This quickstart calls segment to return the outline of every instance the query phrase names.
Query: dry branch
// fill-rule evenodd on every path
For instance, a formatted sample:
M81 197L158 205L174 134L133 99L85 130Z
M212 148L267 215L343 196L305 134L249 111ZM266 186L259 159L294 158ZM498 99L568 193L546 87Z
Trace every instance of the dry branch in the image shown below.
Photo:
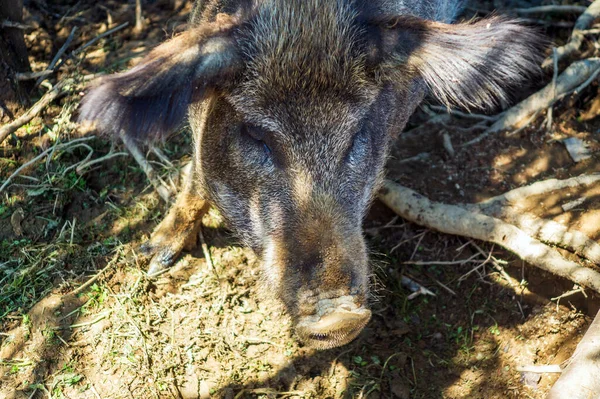
M458 235L495 243L513 252L529 263L547 271L568 279L578 284L600 292L600 273L563 258L558 251L535 239L517 227L494 217L474 212L463 206L445 204L432 201L412 190L390 181L386 181L379 197L384 203L402 217L415 223L444 233Z
M511 11L521 14L527 14L550 13L583 13L588 9L584 6L568 5L548 5L544 6L540 6L527 8L517 8Z
M600 391L600 313L598 313L591 324L569 361L569 365L563 370L562 374L550 391L546 399L560 399L567 398L574 399L597 398Z
M71 43L77 30L77 27L73 27L70 33L65 42L58 51L54 58L52 59L45 72L53 73L56 65L59 60L63 55ZM35 84L36 87L40 85L47 75L39 77Z
M585 34L582 32L590 27L594 20L600 16L600 0L595 0L576 21L570 40L566 45L562 46L557 49L557 59L559 61L577 51L581 47ZM542 68L550 67L553 63L552 57L548 57L542 64Z
M42 77L45 77L52 74L54 72L50 70L43 70L45 71L33 72L27 72L17 73L15 74L15 78L19 81L25 81L35 79Z
M75 50L73 51L72 56L76 55L80 53L87 48L102 38L107 36L128 26L130 22L126 22L114 28L110 29L103 33L90 40Z
M558 78L555 84L551 83L542 89L508 110L505 114L483 133L480 136L462 145L467 146L479 142L491 134L506 130L522 127L524 121L536 113L547 108L556 101L567 95L575 90L581 90L581 85L589 81L600 68L600 58L592 58L580 61L571 64Z
M515 204L531 196L545 194L557 190L591 185L600 182L600 173L593 173L595 174L581 175L562 180L556 179L550 179L536 182L529 185L517 188L503 194L491 198L478 204L480 206L491 207L500 204L511 203Z
M25 169L30 166L34 164L39 160L49 155L51 158L53 154L56 150L63 149L69 147L74 148L74 147L83 145L83 142L89 141L95 138L94 136L89 137L81 138L69 141L64 143L56 144L53 147L49 148L29 161L22 165L11 174L4 182L0 188L0 193L7 188L11 181L21 173Z
M175 196L173 190L170 189L167 184L158 177L154 169L146 159L144 155L136 143L123 132L121 132L120 136L124 144L136 161L138 163L152 185L159 195L165 202L170 203Z
M75 82L71 79L65 79L57 84L51 89L43 95L41 99L37 102L31 108L18 118L12 122L5 125L0 128L0 143L2 143L9 135L13 133L21 127L29 122L36 116L51 102L57 98L67 90Z
M134 29L136 33L140 33L142 31L143 27L142 7L141 0L136 0L135 3L135 25Z

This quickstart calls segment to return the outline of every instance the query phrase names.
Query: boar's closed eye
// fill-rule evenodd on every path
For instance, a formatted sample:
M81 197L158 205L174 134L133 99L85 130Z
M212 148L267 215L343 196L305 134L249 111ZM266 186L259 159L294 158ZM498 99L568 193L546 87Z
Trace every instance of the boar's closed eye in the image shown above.
M359 167L363 164L366 159L369 152L369 137L368 133L365 129L361 129L355 136L353 142L347 155L346 156L346 162L352 167Z
M265 132L261 129L255 126L244 124L241 129L241 133L242 137L244 143L250 147L253 147L252 150L255 151L257 150L262 151L262 155L263 155L261 163L262 166L273 166L272 151L270 146L266 143L265 139Z

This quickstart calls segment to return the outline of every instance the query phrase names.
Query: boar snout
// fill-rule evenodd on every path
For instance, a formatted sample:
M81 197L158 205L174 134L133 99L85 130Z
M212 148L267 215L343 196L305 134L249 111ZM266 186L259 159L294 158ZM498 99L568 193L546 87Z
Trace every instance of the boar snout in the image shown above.
M356 338L369 321L371 317L371 311L365 307L357 304L354 296L347 295L331 299L322 299L317 302L316 311L313 315L299 317L296 327L297 333L302 341L306 344L316 349L328 349L347 344Z

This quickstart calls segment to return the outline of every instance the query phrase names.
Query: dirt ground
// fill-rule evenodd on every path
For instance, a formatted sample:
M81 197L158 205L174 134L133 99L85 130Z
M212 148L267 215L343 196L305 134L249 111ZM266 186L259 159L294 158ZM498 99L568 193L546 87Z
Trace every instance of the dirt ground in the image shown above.
M377 201L364 223L372 260L373 319L355 341L341 348L320 352L303 347L294 337L289 316L261 285L260 265L252 251L239 245L214 209L205 216L203 231L213 262L208 262L200 248L185 254L169 272L151 280L145 275L146 264L135 252L167 210L132 157L118 157L102 162L80 176L70 167L85 159L91 149L94 159L113 150L108 138L92 138L85 146L68 147L28 167L2 195L0 206L0 398L278 398L543 398L559 375L519 372L519 366L561 364L568 359L600 306L598 296L589 290L572 293L573 283L534 268L501 248L460 237L443 235L403 221ZM450 203L474 203L535 181L600 172L599 86L595 84L555 105L552 129L547 130L542 114L517 135L494 134L473 147L459 146L481 133L473 119L454 117L442 122L434 116L443 112L426 104L414 115L406 132L396 140L388 166L388 177L434 200ZM145 3L145 26L139 35L129 26L101 39L67 61L51 83L68 76L78 79L72 91L0 146L0 183L26 162L55 144L91 135L72 122L87 74L120 70L132 65L155 44L181 30L192 5L164 0ZM33 0L26 4L26 38L34 71L44 70L73 27L78 26L70 50L126 21L133 25L134 8L132 2L54 1ZM524 210L575 228L600 241L600 185L531 197L518 206ZM166 165L150 154L166 178L189 159L190 134L185 127L163 147L174 165ZM559 44L569 37L576 15L542 16L537 25ZM470 2L463 17L481 16L495 8L507 10L553 2L507 1ZM593 157L576 164L570 157L562 141L570 136L585 141ZM414 280L435 294L414 296L402 277ZM552 76L543 76L518 94L523 98L548 82ZM441 143L444 132L448 132L457 153L452 158ZM562 207L576 200L577 204L566 211ZM34 99L47 89L33 90Z

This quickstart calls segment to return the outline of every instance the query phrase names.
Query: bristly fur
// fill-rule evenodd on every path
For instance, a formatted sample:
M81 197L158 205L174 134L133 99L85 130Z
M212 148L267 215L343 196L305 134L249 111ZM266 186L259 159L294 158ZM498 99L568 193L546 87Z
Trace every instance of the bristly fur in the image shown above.
M237 22L234 18L223 16L215 22L189 30L156 48L135 67L129 71L104 78L82 99L79 120L95 120L101 131L117 134L121 131L136 139L154 141L165 137L180 125L187 113L187 108L192 100L192 96L209 86L216 87L237 71L237 53L230 32Z
M364 73L364 60L359 47L362 33L357 23L357 12L353 1L343 0L305 0L301 1L265 1L258 6L256 13L239 39L240 51L247 57L247 73L256 85L285 91L292 90L302 90L306 92L329 89L335 92L339 89L353 90L346 84L350 81L355 82L355 76ZM254 86L245 88L253 91Z
M548 43L534 30L524 26L517 20L510 20L496 16L481 20L451 25L403 16L387 20L388 29L383 33L388 44L395 46L395 51L387 52L393 56L381 65L381 74L388 79L401 83L405 82L407 77L419 76L424 79L432 94L447 107L457 106L468 109L492 109L504 102L509 102L510 91L515 85L540 72L541 49Z
M129 134L146 141L165 135L184 118L187 109L194 138L194 163L177 201L153 234L149 247L153 266L169 267L186 245L195 241L207 200L211 201L233 228L261 258L271 289L306 333L305 338L319 349L341 344L355 337L368 319L369 264L361 222L382 179L387 154L394 136L401 131L428 88L443 102L468 107L490 105L507 94L501 88L522 78L535 64L537 36L516 23L497 18L452 26L432 20L451 22L456 13L455 0L202 0L194 14L190 30L160 46L129 72L106 78L85 97L81 118L100 120L101 129ZM346 312L361 309L360 316L321 325L314 321L335 305Z

